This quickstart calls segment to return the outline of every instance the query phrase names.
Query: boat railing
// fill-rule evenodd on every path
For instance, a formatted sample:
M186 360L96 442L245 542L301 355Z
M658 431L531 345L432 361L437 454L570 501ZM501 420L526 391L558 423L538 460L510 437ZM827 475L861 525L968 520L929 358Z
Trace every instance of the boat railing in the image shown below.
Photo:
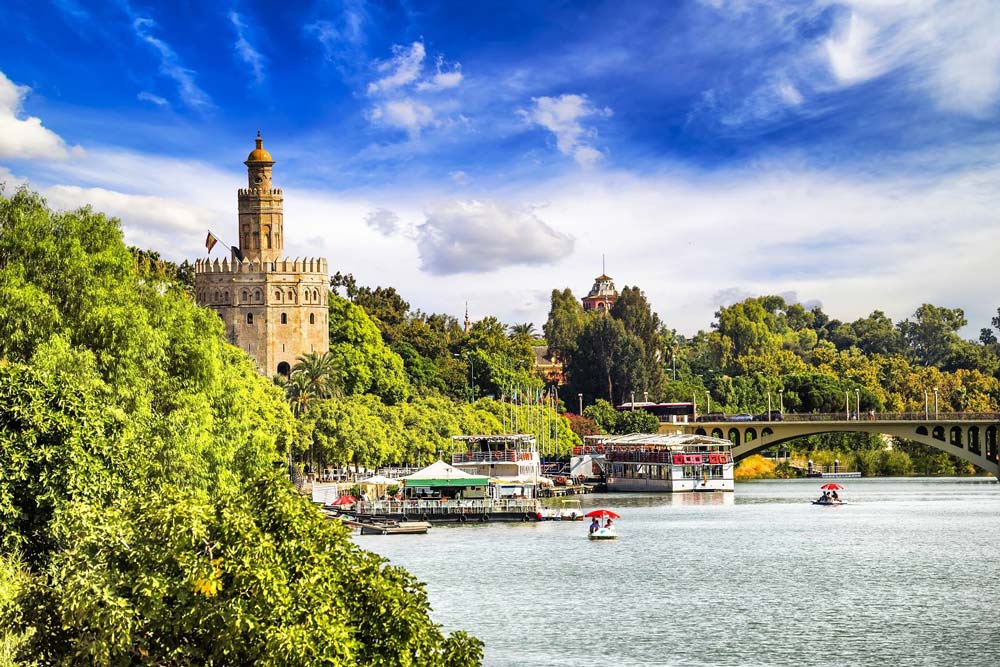
M530 461L535 457L536 453L532 451L514 450L500 450L496 451L477 451L452 454L452 464L467 463L492 462L507 462Z
M537 511L539 504L536 499L516 498L498 500L490 499L426 500L388 500L362 501L357 504L356 512L360 515L404 515L429 516L449 514L525 513Z

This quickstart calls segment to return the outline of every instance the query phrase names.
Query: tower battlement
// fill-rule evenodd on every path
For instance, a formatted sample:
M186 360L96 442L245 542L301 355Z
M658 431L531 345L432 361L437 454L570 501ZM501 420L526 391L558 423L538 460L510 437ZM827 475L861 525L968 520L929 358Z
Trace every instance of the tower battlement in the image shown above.
M197 259L195 263L195 274L227 274L236 273L247 274L254 273L277 274L321 274L325 277L329 275L327 259L323 258L290 258L286 257L272 261L225 259Z
M259 196L261 195L282 196L282 188L241 188L237 190L239 196Z

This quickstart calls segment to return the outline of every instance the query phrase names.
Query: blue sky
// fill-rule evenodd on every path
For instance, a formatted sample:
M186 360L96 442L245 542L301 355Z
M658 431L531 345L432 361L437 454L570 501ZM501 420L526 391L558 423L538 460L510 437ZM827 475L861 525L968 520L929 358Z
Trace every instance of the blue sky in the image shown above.
M617 283L641 285L666 322L687 333L708 325L718 304L753 293L787 293L807 302L819 301L835 318L852 319L879 308L900 320L924 301L965 308L975 332L997 307L1000 109L1000 9L994 2L917 0L692 0L669 2L366 2L362 0L270 3L13 0L4 13L5 40L0 45L0 176L10 184L28 181L60 208L89 203L121 217L128 241L156 248L173 259L198 257L207 226L224 238L235 236L235 193L257 128L277 161L275 182L286 194L286 233L289 255L324 254L335 269L353 272L363 283L396 285L415 307L459 314L468 300L472 317L495 314L508 321L544 322L549 290L567 286L585 294L605 255Z

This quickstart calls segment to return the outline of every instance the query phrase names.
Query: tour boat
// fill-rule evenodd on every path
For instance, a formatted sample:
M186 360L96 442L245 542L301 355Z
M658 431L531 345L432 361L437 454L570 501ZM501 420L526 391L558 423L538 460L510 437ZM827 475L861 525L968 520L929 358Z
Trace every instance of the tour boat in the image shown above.
M630 434L617 436L588 436L581 455L592 457L595 463L605 471L607 490L611 492L734 492L734 463L731 441L700 435L678 434Z

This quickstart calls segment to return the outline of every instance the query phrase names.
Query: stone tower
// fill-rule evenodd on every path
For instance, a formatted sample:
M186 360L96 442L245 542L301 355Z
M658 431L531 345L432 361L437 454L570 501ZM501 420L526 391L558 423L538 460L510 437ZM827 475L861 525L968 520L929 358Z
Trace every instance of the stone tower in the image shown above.
M312 352L325 353L329 345L327 287L329 272L325 258L283 258L283 198L281 190L273 187L271 178L274 160L263 147L263 141L258 132L255 149L247 156L248 188L238 190L238 217L239 247L231 249L231 257L222 260L198 259L195 266L195 291L197 304L213 308L224 321L228 340L254 358L260 371L269 376L277 373L288 374L299 356Z

